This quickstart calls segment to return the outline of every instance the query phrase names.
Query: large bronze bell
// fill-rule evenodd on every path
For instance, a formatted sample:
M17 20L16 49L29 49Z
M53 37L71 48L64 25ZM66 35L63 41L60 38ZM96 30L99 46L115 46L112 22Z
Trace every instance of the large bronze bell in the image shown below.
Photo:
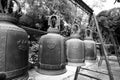
M65 47L65 40L64 40L65 38L59 34L58 35L59 31L55 26L56 23L54 22L52 22L52 26L50 26L50 28L48 30L48 34L42 36L39 41L40 42L39 45L40 46L39 49L39 54L38 52L39 58L39 65L40 63L39 68L37 71L40 73L50 75L56 75L61 74L66 72L66 67L65 69L66 63L65 49L64 51Z
M80 38L79 31L78 33L79 29L78 26L79 28L79 26L75 24L73 27L73 33L71 34L71 38L66 41L66 46L67 50L66 51L67 55L68 65L77 66L83 66L85 61L84 47L84 42L78 38Z
M26 32L26 31L21 28L17 26L18 21L19 20L9 14L9 12L5 13L3 10L1 14L0 12L0 78L1 80L3 74L6 79L4 80L10 79L15 80L19 78L21 80L27 80L28 76L27 74L28 60L28 36Z
M86 29L85 33L86 35L86 37L84 41L85 47L85 59L88 60L96 60L96 59L97 55L96 57L97 50L96 49L96 45L95 41L93 41L92 35L92 31L90 29Z

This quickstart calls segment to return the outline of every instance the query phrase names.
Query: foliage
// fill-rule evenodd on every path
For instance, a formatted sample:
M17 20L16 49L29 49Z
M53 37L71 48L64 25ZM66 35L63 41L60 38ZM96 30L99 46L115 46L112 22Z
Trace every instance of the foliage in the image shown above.
M113 29L114 31L119 27L120 23L120 8L112 8L114 9L110 9L109 11L104 11L100 12L97 16L99 24L101 27L106 27L110 29Z
M71 23L73 22L74 16L74 12L76 12L72 10L74 10L73 4L71 4L69 0L22 0L21 2L19 1L21 4L23 13L28 15L32 17L33 21L35 21L34 24L37 22L41 23L39 22L42 20L43 16L47 17L55 13L56 14L57 14L64 18L66 22Z
M101 12L97 15L97 19L100 27L107 27L108 21L108 10L107 12L106 10Z
M29 63L34 64L32 65L36 65L38 61L38 56L39 44L35 41L31 41L31 43L29 51Z
M113 29L114 30L116 30L120 25L120 8L114 8L109 11L109 16L108 14L109 18L108 16L109 22L109 27Z
M120 36L119 37L120 31L120 26L119 28L120 24L120 8L114 8L107 11L104 11L100 12L97 16L97 18L100 28L102 31L103 37L105 37L105 40L109 41L111 41L106 39L110 39L110 36L108 35L109 33L109 31L114 31L115 32L114 37L115 37L119 38Z

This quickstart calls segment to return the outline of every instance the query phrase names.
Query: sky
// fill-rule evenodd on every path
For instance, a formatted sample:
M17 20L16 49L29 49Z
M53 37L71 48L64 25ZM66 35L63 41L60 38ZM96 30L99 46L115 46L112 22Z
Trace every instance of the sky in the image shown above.
M116 7L120 7L120 3L116 2L114 5L115 0L83 0L86 4L90 6L94 11L94 12L96 15L103 10L108 10Z

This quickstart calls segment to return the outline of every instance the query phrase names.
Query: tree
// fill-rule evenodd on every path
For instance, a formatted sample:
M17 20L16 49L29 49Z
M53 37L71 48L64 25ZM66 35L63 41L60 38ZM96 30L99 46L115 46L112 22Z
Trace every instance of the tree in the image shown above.
M22 9L24 9L25 13L26 14L27 14L32 17L33 17L34 21L39 20L41 20L42 16L49 16L55 13L56 12L58 12L56 13L62 15L66 22L71 23L72 23L74 19L74 15L75 11L73 11L75 7L74 8L73 4L71 4L69 0L23 0L21 6L22 4ZM25 6L29 6L29 8L27 7ZM23 5L24 3L24 7Z
M114 31L114 36L113 34L114 38L117 37L116 41L118 39L119 41L120 35L119 37L120 31L120 26L119 28L120 24L120 8L114 8L107 11L104 11L100 12L97 16L97 18L100 28L102 32L102 33L106 32L105 33L107 32L107 34L104 34L103 35L104 38L104 35L106 39L104 40L109 39L110 39L110 35L109 37L108 33L109 35L111 31L113 31L112 33L112 35Z
M100 12L97 16L98 23L102 34L103 39L105 43L111 43L110 36L108 35L109 33L109 29L108 31L109 27L108 25L109 23L109 19L108 21L109 14L108 16L109 11L105 10L105 11Z
M120 32L120 8L114 8L110 10L109 13L109 27L114 33L114 39L115 37L117 41L116 41L117 43L120 39L120 34L119 36ZM120 45L120 42L119 43Z
M114 31L119 28L120 24L120 8L114 8L110 10L109 11L109 18L108 16L109 22L109 28L113 29Z

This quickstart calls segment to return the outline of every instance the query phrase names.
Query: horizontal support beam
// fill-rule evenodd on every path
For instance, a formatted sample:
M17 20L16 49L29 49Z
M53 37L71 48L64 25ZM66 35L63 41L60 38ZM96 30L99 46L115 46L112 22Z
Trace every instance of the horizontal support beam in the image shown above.
M82 68L80 69L82 69L94 72L107 75L109 74L101 72L88 69L80 67Z
M88 77L98 80L103 80L92 76L81 73L78 73L78 74Z

